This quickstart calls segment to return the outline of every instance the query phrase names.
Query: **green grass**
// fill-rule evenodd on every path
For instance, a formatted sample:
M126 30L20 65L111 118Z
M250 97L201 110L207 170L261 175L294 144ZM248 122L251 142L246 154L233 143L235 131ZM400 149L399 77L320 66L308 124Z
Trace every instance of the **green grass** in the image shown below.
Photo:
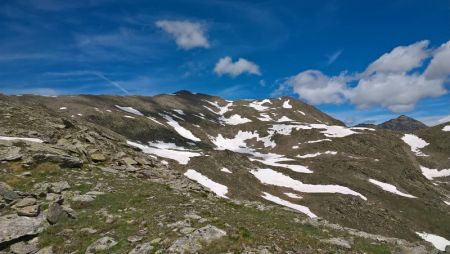
M276 251L275 246L283 250L294 249L298 250L319 249L332 251L338 248L325 244L319 240L334 237L345 237L345 233L328 230L323 230L307 224L296 223L295 220L304 218L303 215L279 208L263 211L257 209L236 204L224 199L210 199L203 193L191 193L187 196L174 190L166 185L131 177L122 178L115 175L107 174L97 169L66 170L57 168L51 165L42 165L34 172L32 177L21 178L16 182L14 187L22 190L29 189L33 178L35 183L40 181L53 182L65 180L72 186L71 190L84 193L90 190L98 183L111 187L113 191L97 197L93 202L86 204L72 203L72 208L78 212L78 219L64 218L55 225L49 226L39 237L41 247L53 245L56 253L69 253L77 250L83 252L94 241L105 235L113 237L119 243L107 252L110 253L126 253L133 249L137 243L132 244L127 241L128 236L139 235L139 230L147 229L141 242L148 242L156 238L160 238L164 240L154 248L168 248L174 240L182 235L165 225L184 219L184 215L193 212L209 220L202 224L195 220L191 220L192 226L197 228L210 224L214 225L226 231L228 235L203 248L202 253L240 252L246 247L269 246L272 251ZM371 244L363 239L359 239L352 250L370 253L389 253L389 246ZM106 223L106 218L98 212L103 209L115 219L110 223ZM93 234L80 232L82 228L93 228L98 231Z

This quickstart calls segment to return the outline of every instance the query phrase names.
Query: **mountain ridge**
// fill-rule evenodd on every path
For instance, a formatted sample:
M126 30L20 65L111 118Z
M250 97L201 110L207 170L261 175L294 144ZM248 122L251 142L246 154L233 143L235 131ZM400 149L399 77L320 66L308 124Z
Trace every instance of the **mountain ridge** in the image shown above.
M242 202L259 202L289 207L309 217L317 216L338 224L375 234L415 241L421 238L415 232L427 232L449 238L449 197L448 178L445 169L450 167L446 153L450 150L448 136L444 125L423 129L411 136L381 129L361 128L350 128L314 107L290 97L283 97L275 99L228 101L215 96L183 92L175 94L166 94L149 97L143 96L65 96L55 97L23 96L0 96L4 118L0 130L0 136L31 136L44 140L50 144L64 143L46 121L68 123L96 128L101 133L109 133L120 136L121 144L147 155L154 165L166 165L169 171L202 186L219 196ZM106 158L99 165L111 161L114 155L102 149L96 152L88 149L82 158L89 161ZM428 170L434 169L440 174L430 177Z

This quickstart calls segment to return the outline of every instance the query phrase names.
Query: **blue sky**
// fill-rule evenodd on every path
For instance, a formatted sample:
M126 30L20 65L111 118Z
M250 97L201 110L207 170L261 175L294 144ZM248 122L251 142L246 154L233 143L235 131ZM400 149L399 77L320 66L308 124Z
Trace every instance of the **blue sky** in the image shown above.
M229 99L274 97L282 95L290 95L306 101L350 124L367 121L379 122L404 113L432 125L450 119L450 84L450 1L398 1L394 0L378 1L218 1L214 0L204 1L143 1L84 0L74 1L40 0L16 0L0 2L0 92L11 94L33 93L50 95L71 94L129 94L150 95L173 92L182 89L222 96Z

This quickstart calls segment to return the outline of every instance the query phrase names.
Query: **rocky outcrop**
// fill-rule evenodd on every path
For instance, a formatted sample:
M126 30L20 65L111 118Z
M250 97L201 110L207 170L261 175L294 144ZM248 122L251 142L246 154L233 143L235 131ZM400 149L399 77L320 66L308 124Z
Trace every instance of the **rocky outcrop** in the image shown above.
M168 250L171 253L195 253L201 250L204 244L209 244L211 241L219 239L225 236L226 232L216 227L211 225L207 225L207 226L200 228L185 236L178 239L172 244Z

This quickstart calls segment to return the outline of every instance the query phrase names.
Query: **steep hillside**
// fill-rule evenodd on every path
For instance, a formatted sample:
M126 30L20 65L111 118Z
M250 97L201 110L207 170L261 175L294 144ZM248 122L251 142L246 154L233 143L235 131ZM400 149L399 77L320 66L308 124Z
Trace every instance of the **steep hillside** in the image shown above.
M146 186L137 175L157 179L158 183L168 184L182 193L194 193L196 202L201 203L201 194L207 189L220 198L211 200L217 206L214 212L223 224L235 225L238 219L232 217L241 210L227 208L231 203L251 204L264 210L264 206L277 205L288 208L317 225L317 218L322 218L332 223L370 233L414 242L434 235L450 239L450 159L450 133L446 124L406 134L379 129L357 127L351 128L311 106L289 97L274 99L229 101L203 94L193 94L187 91L150 97L80 96L43 97L35 96L0 96L1 110L0 137L24 137L40 139L51 145L71 151L65 156L71 156L101 167L113 167L120 171L126 170L126 182L121 182L120 177L96 175L96 179L107 179L117 185L118 195L129 190L132 194L140 185ZM260 220L273 231L288 235L294 232L288 226L278 227L290 222L278 220L290 213L270 212L266 215L255 210L252 219L268 216L272 222ZM237 238L252 247L267 244L264 240L253 240ZM271 251L282 253L291 247L289 241L278 244L281 250L271 249ZM45 161L53 156L31 156ZM269 235L252 235L258 239L263 239ZM176 202L159 199L176 207ZM45 148L36 146L33 153ZM263 230L245 226L246 230ZM205 212L212 207L204 204ZM394 251L401 247L389 246ZM79 143L89 143L86 148ZM89 133L80 136L74 133ZM226 251L225 247L218 247L222 251ZM351 248L358 249L355 243ZM369 251L363 246L360 250Z

